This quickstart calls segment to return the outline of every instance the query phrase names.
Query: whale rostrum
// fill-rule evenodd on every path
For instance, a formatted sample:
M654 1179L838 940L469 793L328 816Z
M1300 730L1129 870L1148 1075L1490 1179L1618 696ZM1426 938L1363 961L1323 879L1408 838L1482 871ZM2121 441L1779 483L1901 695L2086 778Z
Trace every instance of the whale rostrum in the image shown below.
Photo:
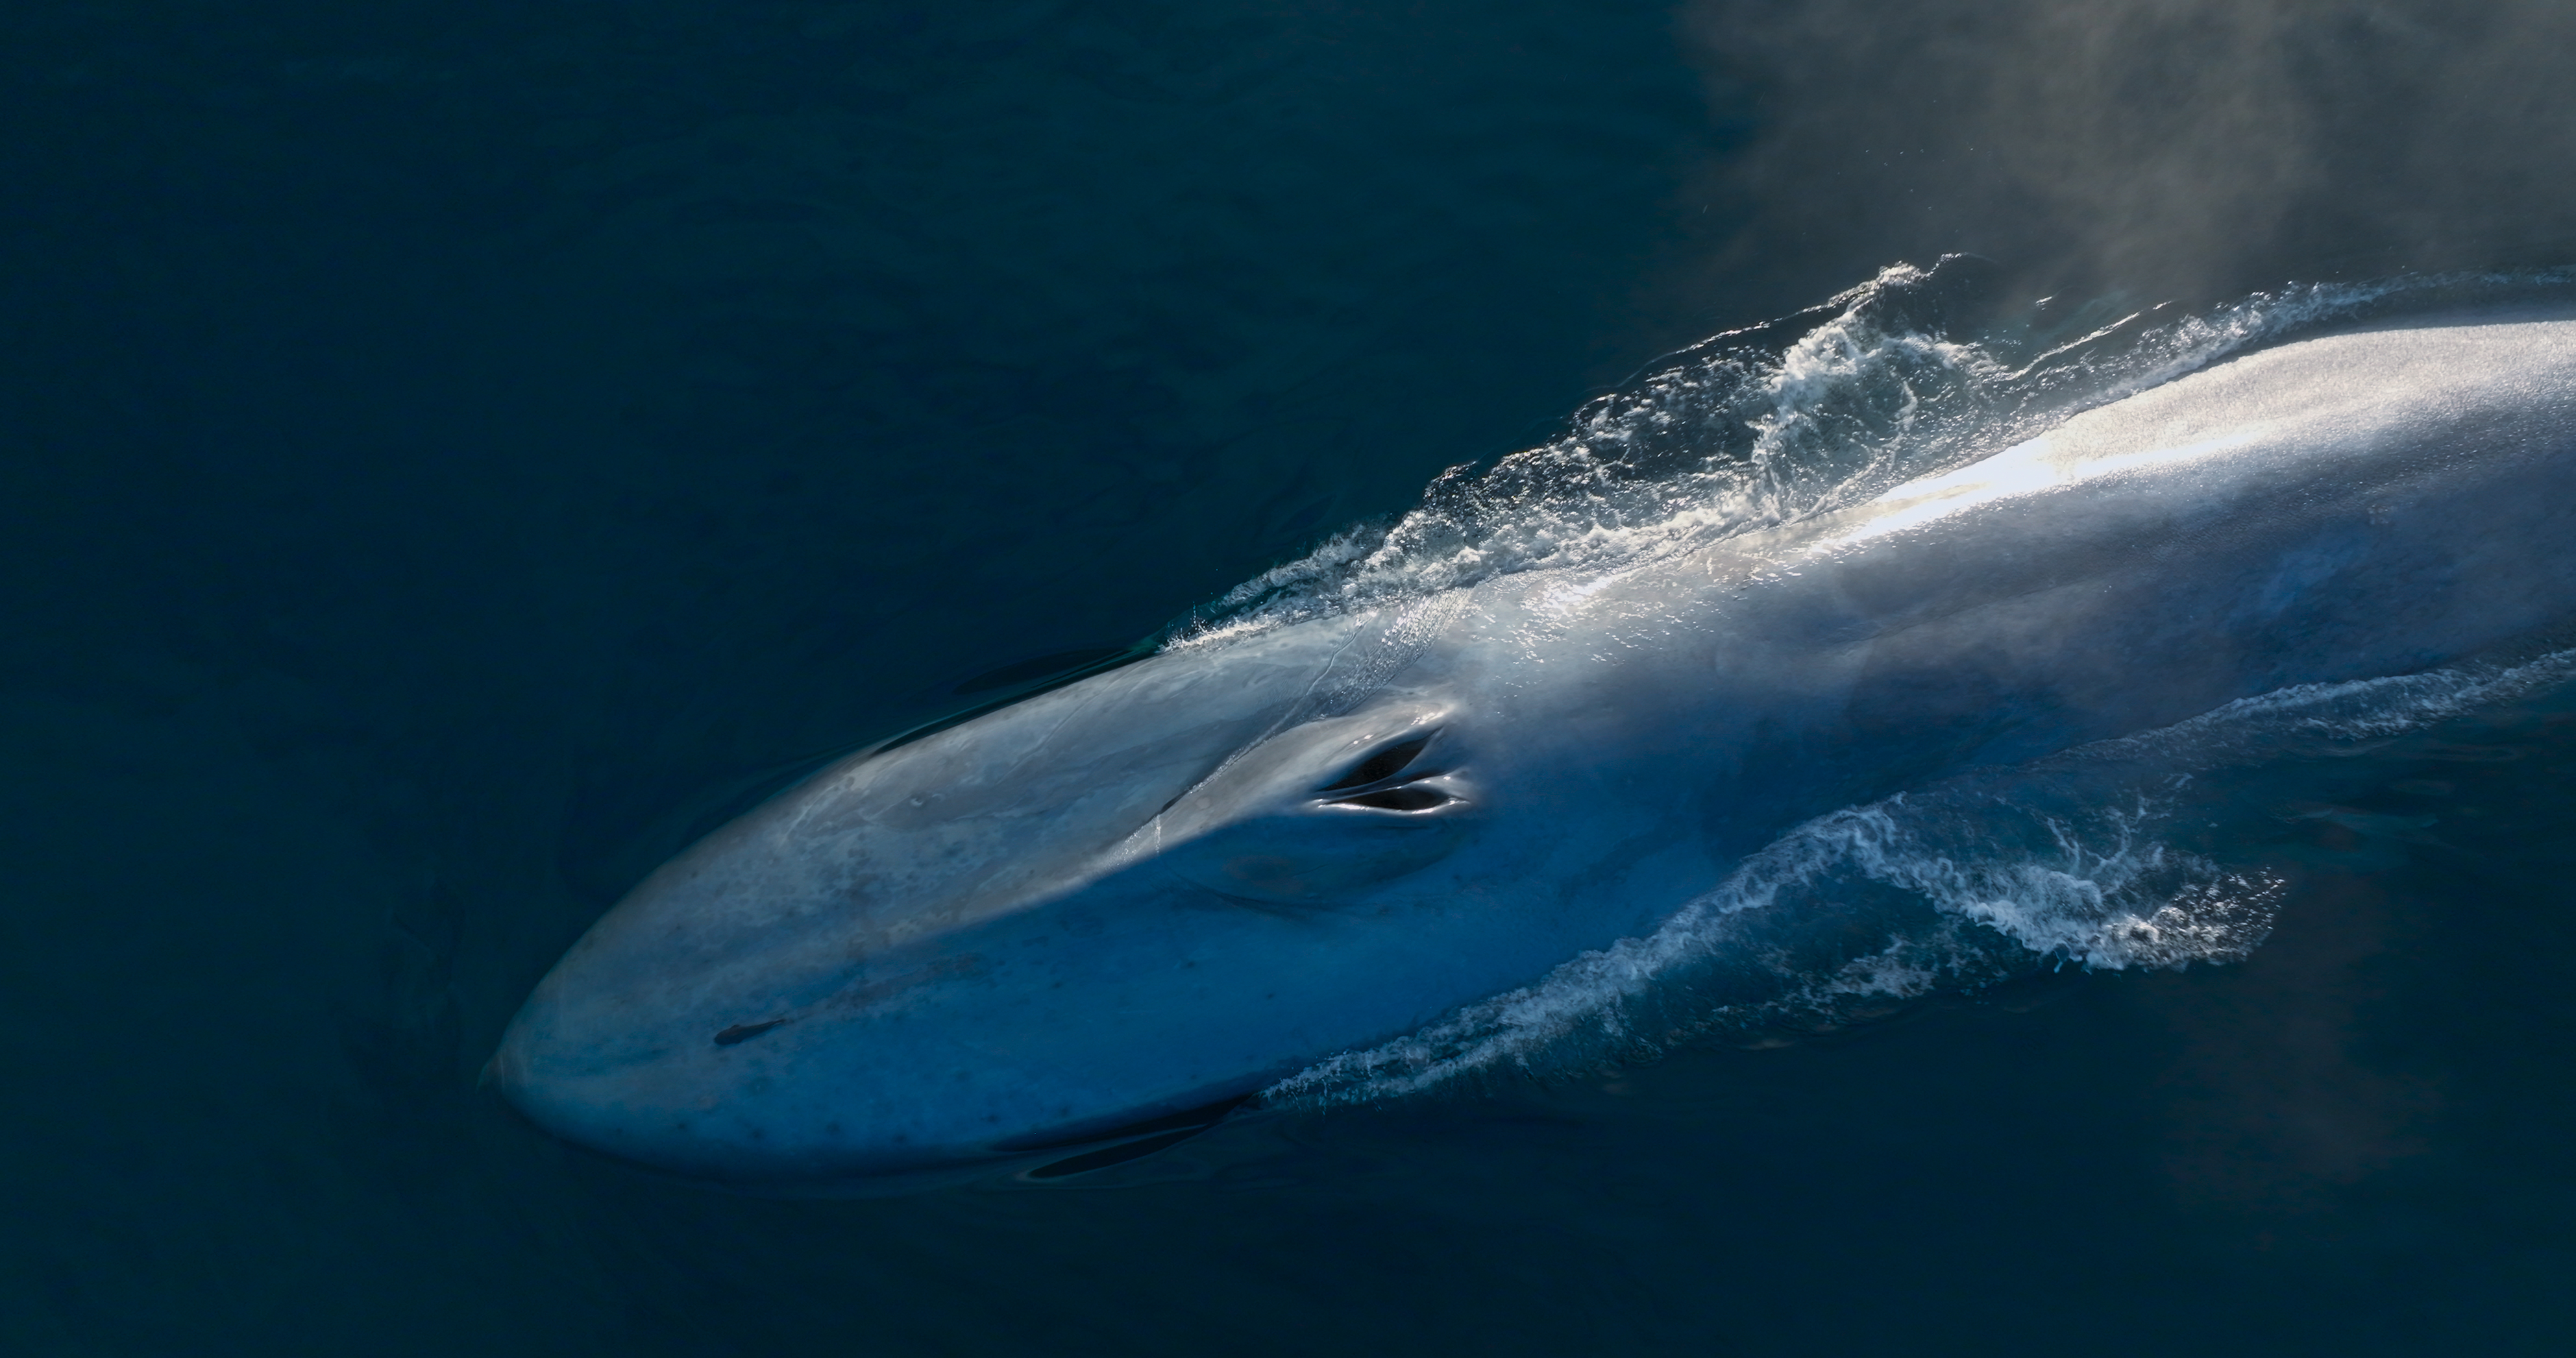
M1843 509L1622 568L1522 573L1154 655L817 774L718 831L651 875L564 956L508 1028L490 1075L540 1127L623 1160L757 1191L826 1194L914 1176L1031 1166L1066 1173L1185 1137L1264 1088L1334 1054L1382 1042L1646 929L1799 822L1978 765L2003 765L2171 723L2289 685L2412 673L2546 637L2576 621L2576 319L2511 315L2328 335L2253 353L2071 418L2041 437Z

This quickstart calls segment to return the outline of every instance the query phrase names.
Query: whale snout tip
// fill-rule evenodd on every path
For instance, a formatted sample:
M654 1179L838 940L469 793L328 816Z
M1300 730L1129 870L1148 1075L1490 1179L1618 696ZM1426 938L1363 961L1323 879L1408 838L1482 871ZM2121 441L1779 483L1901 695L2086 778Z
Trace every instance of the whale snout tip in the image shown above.
M493 1104L513 1123L543 1135L574 1144L582 1144L578 1136L570 1134L559 1118L550 1115L554 1103L529 1084L522 1061L517 1060L507 1040L480 1066L473 1086L478 1097Z
M623 1161L678 1170L704 1160L704 1150L688 1132L684 1092L672 1078L681 1073L643 1051L609 1049L621 1045L597 1040L533 1001L512 1022L479 1074L478 1084L529 1126L561 1141Z
M521 1121L559 1139L582 1144L582 1119L566 1117L569 1102L555 1083L537 1076L535 1071L547 1064L532 1048L538 1043L523 1015L511 1023L497 1047L482 1065L475 1083L478 1089L492 1096Z

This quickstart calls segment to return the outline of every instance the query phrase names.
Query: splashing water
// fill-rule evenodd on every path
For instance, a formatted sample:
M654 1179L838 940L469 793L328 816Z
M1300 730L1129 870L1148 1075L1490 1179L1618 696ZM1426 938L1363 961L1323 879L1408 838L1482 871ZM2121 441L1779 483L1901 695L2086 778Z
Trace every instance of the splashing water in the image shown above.
M1341 1104L1401 1096L1476 1073L1576 1068L1615 1055L1643 1055L1694 1037L1833 1028L1939 992L1968 993L2049 965L2115 970L2240 960L2268 935L2285 882L2266 871L2240 871L2165 842L2174 831L2212 814L2188 793L2197 777L2223 768L2352 755L2458 716L2576 680L2576 649L2521 661L2354 682L2300 686L2237 702L2173 726L2080 748L2015 768L1979 770L1873 804L1836 811L1792 829L1652 932L1566 962L1536 984L1483 1001L1405 1039L1331 1058L1275 1086L1265 1097L1277 1104Z
M1540 568L1610 571L1862 502L1904 481L1951 469L2034 437L2078 413L2140 392L2237 354L2334 324L2409 312L2509 303L2576 285L2576 271L2424 275L2360 284L2306 284L2253 295L2202 314L2180 314L2169 304L2127 309L2113 299L2031 317L1965 338L1949 335L1949 316L1981 282L1977 262L1954 256L1930 270L1900 264L1810 312L1705 340L1576 413L1558 439L1503 458L1487 470L1453 466L1433 482L1420 505L1390 522L1360 525L1251 580L1174 626L1165 649L1213 647L1308 618L1366 609Z
M2044 967L2151 968L2241 959L2268 934L2285 882L2175 847L2178 830L2216 816L2193 782L2213 770L2344 755L2576 678L2576 650L2505 663L2276 691L2180 723L2010 768L1979 770L1795 827L1650 933L1571 960L1535 984L1470 1006L1406 1038L1329 1059L1273 1087L1266 1102L1310 1106L1375 1101L1494 1072L1571 1070L1701 1037L1833 1028L1939 992L1968 993ZM1391 523L1355 529L1239 588L1173 636L1172 648L1209 647L1310 617L1387 606L1520 571L1617 569L1837 508L2027 440L2072 416L2246 351L2334 324L2412 312L2529 300L2576 284L2576 273L2438 276L2287 288L2191 316L2095 305L2056 325L2029 324L1965 340L1943 333L1948 261L1938 271L1899 266L1811 313L1694 345L1652 375L1579 411L1564 436L1477 473L1451 468L1416 509Z

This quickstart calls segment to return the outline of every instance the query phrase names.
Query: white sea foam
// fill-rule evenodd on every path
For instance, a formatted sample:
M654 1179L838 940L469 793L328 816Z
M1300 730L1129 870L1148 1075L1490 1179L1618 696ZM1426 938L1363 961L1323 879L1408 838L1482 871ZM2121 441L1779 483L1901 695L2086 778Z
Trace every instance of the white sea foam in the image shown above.
M1798 825L1651 932L1569 960L1536 984L1482 1001L1398 1041L1330 1058L1269 1090L1272 1102L1326 1104L1383 1099L1489 1072L1573 1067L1699 1035L1829 1027L1935 992L1969 992L2038 967L2157 968L2241 958L2267 935L2282 883L2176 847L2174 829L2195 811L2188 789L2201 773L2354 751L2576 676L2576 651L2524 662L2279 690L2171 726L2008 769L1983 770ZM1454 467L1401 519L1348 531L1234 591L1167 644L1203 648L1316 615L1404 606L1499 575L1549 567L1578 579L1843 506L2029 439L2070 417L2257 347L2392 308L2490 304L2576 284L2576 273L2416 277L2371 284L2295 286L2196 315L2103 306L2057 328L1966 339L1933 333L1912 318L1934 277L1901 265L1839 298L1787 344L1720 336L1578 413L1563 436L1478 472Z
M1937 275L1901 264L1835 299L1816 322L1787 342L1721 334L1577 412L1562 435L1480 471L1455 466L1435 480L1419 506L1390 522L1357 526L1238 587L1173 632L1169 649L1207 648L1309 617L1368 608L1536 569L1612 570L1860 502L1906 480L1952 468L2033 437L2085 410L2147 390L2234 355L2320 327L2408 305L2509 298L2576 284L2576 273L2416 276L2365 284L2308 284L2255 295L2205 313L2093 306L2064 326L2011 328L1972 339L1947 335L1919 322Z
M2041 967L2164 968L2241 959L2268 935L2283 882L2180 849L2163 838L2193 810L2181 790L2213 769L2354 752L2467 713L2576 680L2576 650L2513 663L2335 684L2302 685L2234 703L2170 727L2089 746L2015 768L1984 770L1802 824L1748 859L1716 889L1678 909L1653 933L1574 958L1532 986L1498 995L1395 1042L1335 1056L1277 1085L1265 1096L1277 1104L1373 1102L1496 1071L1565 1068L1711 1034L1828 1028L1936 992L1968 993Z
M1678 911L1653 933L1574 958L1534 985L1491 998L1398 1041L1328 1059L1271 1089L1272 1102L1339 1103L1381 1100L1497 1069L1557 1068L1716 1032L1824 1028L1941 991L1972 991L2051 960L2093 968L2163 967L2242 957L2268 933L2279 882L2229 871L2152 838L2158 807L2148 804L2082 821L2028 813L1981 795L1937 792L1839 811L1800 826L1742 864L1721 886Z

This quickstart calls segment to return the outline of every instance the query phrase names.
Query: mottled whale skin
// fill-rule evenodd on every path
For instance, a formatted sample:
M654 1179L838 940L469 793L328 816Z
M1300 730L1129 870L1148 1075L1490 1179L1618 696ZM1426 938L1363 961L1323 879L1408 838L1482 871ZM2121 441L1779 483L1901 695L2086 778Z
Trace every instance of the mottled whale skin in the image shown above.
M757 1192L819 1193L1049 1161L1179 1126L1335 1053L1388 1040L1654 924L1792 825L1971 765L2008 763L2173 722L2284 685L2409 673L2548 635L2576 621L2576 319L2520 316L2349 333L2267 349L2078 416L2039 439L1847 509L1621 571L1506 576L1449 594L1152 657L820 773L711 836L646 879L547 975L508 1029L490 1074L537 1125L624 1160Z

